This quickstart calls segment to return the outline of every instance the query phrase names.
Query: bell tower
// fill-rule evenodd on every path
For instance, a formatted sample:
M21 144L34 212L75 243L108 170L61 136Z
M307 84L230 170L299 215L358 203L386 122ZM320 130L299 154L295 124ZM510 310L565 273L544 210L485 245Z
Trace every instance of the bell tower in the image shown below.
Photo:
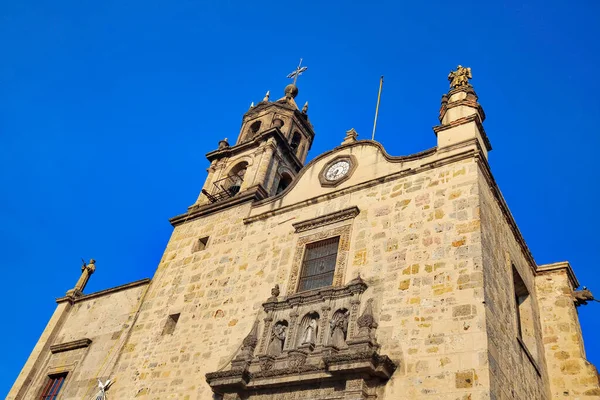
M225 139L219 142L218 149L208 153L207 158L210 162L207 179L195 204L191 206L189 211L208 205L219 203L226 207L226 202L238 203L233 199L243 199L250 198L258 200L279 194L291 183L303 166L314 138L313 128L308 118L308 101L300 111L295 101L299 90L294 83L285 87L284 96L272 102L268 91L262 101L257 104L252 103L249 110L243 116L241 128L234 146Z

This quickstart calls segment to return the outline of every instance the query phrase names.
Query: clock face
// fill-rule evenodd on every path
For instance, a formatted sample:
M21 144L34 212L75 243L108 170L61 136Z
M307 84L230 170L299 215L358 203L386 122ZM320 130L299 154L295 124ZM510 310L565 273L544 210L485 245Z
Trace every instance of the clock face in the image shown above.
M325 178L330 181L335 181L343 177L347 174L350 169L350 162L347 160L340 160L329 167L325 174Z

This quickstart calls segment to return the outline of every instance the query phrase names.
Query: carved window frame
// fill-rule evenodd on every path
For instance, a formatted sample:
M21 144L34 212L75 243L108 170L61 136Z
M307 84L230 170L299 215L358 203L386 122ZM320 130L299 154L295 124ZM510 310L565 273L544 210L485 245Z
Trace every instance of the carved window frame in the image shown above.
M74 372L81 360L69 364L46 367L45 371L36 378L32 387L37 387L34 392L36 395L36 399L41 398L49 378L59 375L64 375L65 378L61 386L58 399L63 398L70 385L70 383L74 375ZM27 395L28 391L24 393Z
M298 239L296 246L291 273L288 283L287 294L290 295L298 292L303 262L307 244L339 236L338 250L333 278L332 286L342 286L344 283L345 273L349 256L350 244L350 239L352 224L332 228L300 237Z

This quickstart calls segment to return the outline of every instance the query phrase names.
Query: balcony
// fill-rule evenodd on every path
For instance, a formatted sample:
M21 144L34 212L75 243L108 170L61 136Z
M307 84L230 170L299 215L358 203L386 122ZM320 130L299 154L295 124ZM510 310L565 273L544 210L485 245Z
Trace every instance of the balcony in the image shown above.
M205 189L202 189L202 193L208 198L211 203L214 203L228 199L233 197L239 193L243 180L245 169L235 174L229 175L212 183L213 185L211 192Z

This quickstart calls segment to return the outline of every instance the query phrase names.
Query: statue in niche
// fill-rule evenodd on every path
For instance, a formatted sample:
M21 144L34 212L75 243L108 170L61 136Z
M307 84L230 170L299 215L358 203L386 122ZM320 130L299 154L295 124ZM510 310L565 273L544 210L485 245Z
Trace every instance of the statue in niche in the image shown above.
M303 345L314 345L316 342L317 333L318 329L318 316L316 319L314 315L309 316L310 319L306 325L304 330L304 334L301 343Z
M271 340L267 349L267 354L273 356L278 356L282 352L284 344L286 338L287 328L287 324L284 320L283 322L280 321L275 324L272 329L271 336Z
M331 343L334 346L338 348L346 348L346 340L348 327L349 313L347 310L343 309L336 312L330 321Z

